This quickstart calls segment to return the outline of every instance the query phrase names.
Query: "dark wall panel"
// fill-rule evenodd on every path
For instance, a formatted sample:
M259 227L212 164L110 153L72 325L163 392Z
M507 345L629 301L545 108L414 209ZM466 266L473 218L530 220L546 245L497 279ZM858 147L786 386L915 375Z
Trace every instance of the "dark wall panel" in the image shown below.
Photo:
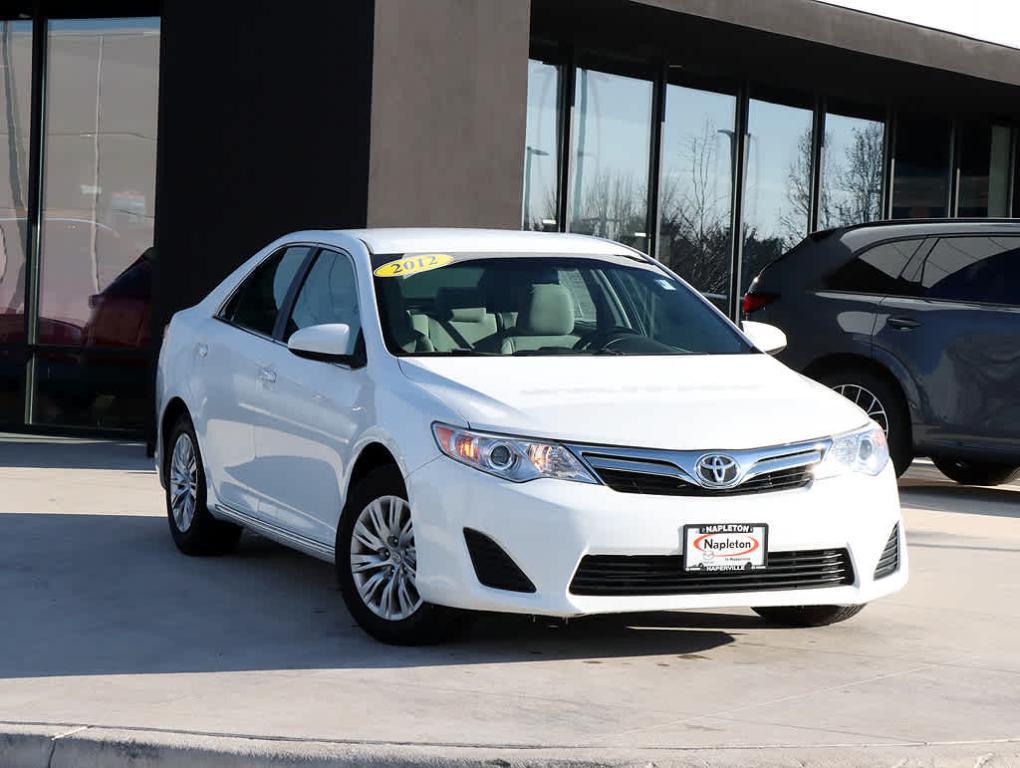
M194 0L165 0L162 9L162 34L156 231L159 265L155 279L155 325L158 330L173 311L194 303L236 266L275 237L300 228L364 227L366 220L373 14L373 0L347 0L343 2L250 0L242 5Z

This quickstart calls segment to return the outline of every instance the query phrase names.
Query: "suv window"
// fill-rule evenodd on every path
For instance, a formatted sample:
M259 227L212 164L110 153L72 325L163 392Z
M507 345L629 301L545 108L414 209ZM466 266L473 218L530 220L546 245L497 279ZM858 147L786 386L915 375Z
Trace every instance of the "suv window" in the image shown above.
M278 313L283 304L289 289L301 265L312 249L308 246L292 246L275 252L254 270L239 287L221 314L222 318L234 324L267 336L272 335Z
M952 237L939 239L919 270L918 280L926 298L956 301L1020 305L1020 237Z
M924 239L912 239L882 243L865 251L829 275L826 282L828 288L843 291L891 295L916 295L917 291L911 282L901 278L902 272L921 244Z
M323 249L309 271L297 296L284 333L284 341L298 330L315 325L333 323L345 323L351 327L351 338L356 338L361 326L359 316L356 279L352 263L345 255Z

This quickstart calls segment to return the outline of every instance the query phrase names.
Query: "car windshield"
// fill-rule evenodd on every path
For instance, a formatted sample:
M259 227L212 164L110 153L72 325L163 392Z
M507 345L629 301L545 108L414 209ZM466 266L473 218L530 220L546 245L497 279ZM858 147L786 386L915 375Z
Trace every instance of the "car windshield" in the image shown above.
M733 327L689 288L654 265L630 256L596 256L471 253L411 253L373 256L374 281L386 346L398 356L679 355L740 354L755 351Z

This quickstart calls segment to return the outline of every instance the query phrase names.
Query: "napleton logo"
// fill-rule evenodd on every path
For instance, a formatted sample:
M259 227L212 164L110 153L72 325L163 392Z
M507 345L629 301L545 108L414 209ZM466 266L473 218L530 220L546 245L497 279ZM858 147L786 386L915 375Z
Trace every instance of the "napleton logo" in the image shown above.
M695 468L700 484L708 488L725 488L733 485L738 481L739 468L736 460L726 454L706 454L698 459Z

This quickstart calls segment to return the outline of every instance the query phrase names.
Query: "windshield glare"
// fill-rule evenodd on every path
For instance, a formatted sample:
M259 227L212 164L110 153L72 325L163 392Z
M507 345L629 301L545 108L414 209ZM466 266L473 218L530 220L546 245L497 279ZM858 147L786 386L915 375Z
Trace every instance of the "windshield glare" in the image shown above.
M374 280L384 337L391 352L400 356L673 355L739 354L753 352L753 348L721 317L683 284L654 266L631 257L464 254L398 254L373 257Z

